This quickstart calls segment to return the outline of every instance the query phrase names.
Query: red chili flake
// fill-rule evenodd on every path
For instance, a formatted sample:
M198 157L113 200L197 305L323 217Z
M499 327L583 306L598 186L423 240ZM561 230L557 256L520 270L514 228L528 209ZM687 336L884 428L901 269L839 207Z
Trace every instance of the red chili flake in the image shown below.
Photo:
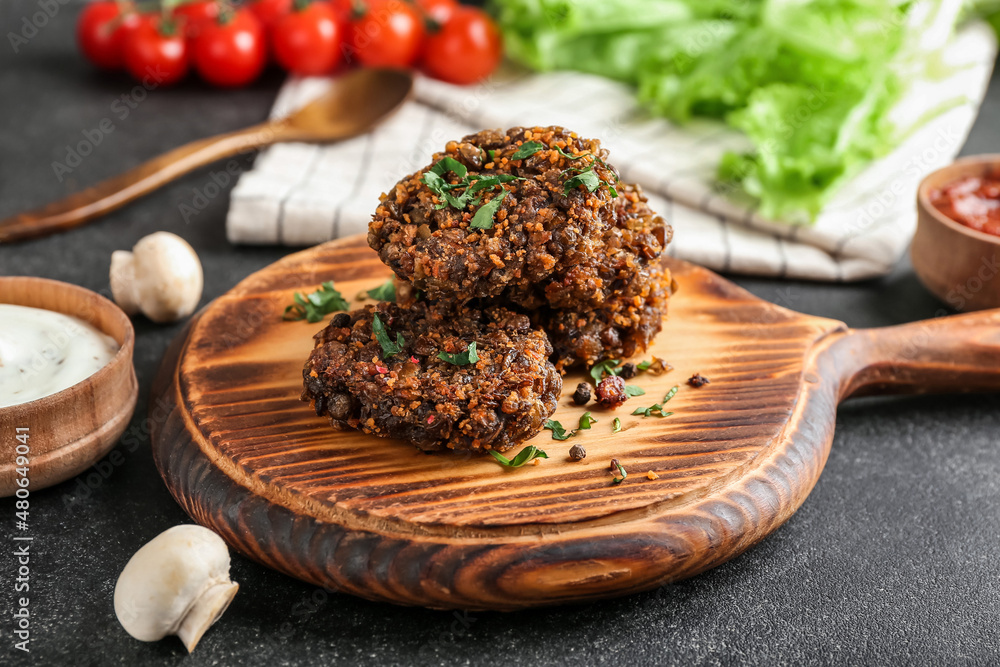
M435 414L434 416L433 414L428 417L427 422L429 424L433 424L433 423L435 420Z
M377 373L384 374L388 373L388 369L389 368L377 365L376 366Z
M710 383L710 380L699 373L695 373L691 378L689 378L687 382L691 387L698 388Z
M411 362L415 364L419 364L419 360L414 356L411 355L410 359L410 363Z

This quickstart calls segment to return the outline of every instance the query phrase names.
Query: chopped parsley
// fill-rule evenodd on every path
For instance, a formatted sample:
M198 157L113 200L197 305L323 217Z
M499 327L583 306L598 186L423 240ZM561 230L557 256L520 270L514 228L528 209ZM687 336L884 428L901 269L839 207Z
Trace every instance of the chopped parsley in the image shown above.
M373 313L372 328L377 340L381 346L385 358L389 358L402 351L405 346L405 340L401 333L397 333L395 343L390 337L377 313Z
M594 379L595 384L600 382L605 375L618 375L617 367L620 365L620 361L612 359L608 359L595 364L590 370L590 376Z
M543 425L543 429L552 430L552 440L565 441L574 435L576 431L567 432L560 422L555 420L547 419Z
M641 372L645 372L647 371L654 375L659 375L672 370L672 367L662 359L654 356L649 360L640 362L637 366L637 370Z
M529 445L523 449L515 456L511 459L509 459L498 452L491 450L489 452L497 462L505 467L512 468L518 468L537 458L548 458L547 454L533 445Z
M490 202L486 203L477 210L470 223L469 227L473 229L489 229L493 227L495 215L506 196L507 192L503 189L502 193L493 198Z
M633 385L625 385L625 392L627 397L631 397L645 395L645 390L640 387Z
M624 482L628 475L628 473L617 459L612 459L612 464L611 466L615 476L612 480L612 484L616 485Z
M619 417L615 417L612 423L612 429L613 433L617 433L621 431L621 421Z
M649 417L653 416L661 418L669 417L675 413L671 412L664 412L663 406L672 399L679 389L679 386L675 386L669 390L661 402L646 408L638 408L631 414Z
M365 291L365 293L369 298L380 301L395 302L396 300L396 293L394 284L391 278L381 285L373 289Z
M478 209L470 223L470 229L490 229L493 225L493 218L506 196L506 191L502 189L502 185L520 178L511 174L484 175L468 173L468 169L460 162L450 157L445 157L433 165L429 171L425 173L421 180L428 188L443 200L435 208L442 209L449 206L462 211L468 206L479 206L486 191L501 188L500 193L492 200ZM453 173L459 180L454 185L448 182L444 176L449 172Z
M567 180L564 186L564 195L568 196L571 190L583 184L591 194L599 187L602 181L593 170L594 164L599 164L614 175L614 183L607 182L612 198L618 198L618 193L613 184L619 182L620 178L607 164L603 159L589 152L573 155L556 146L555 150L564 157L574 161L590 155L595 159L591 165L583 169L575 167L571 167L563 171L563 174L572 172L577 174Z
M588 167L567 180L564 184L564 195L568 196L572 190L581 185L582 185L591 193L598 189L602 182L598 175L593 171L593 167Z
M526 159L546 147L543 143L536 141L528 141L530 142L523 143L512 156L510 160L519 160Z
M599 420L593 417L591 412L587 410L580 418L577 428L571 431L567 431L559 421L548 419L544 423L543 428L552 431L552 439L560 441L564 441L574 436L581 430L590 430L592 425Z
M449 353L442 351L437 354L438 358L449 363L456 365L466 365L476 363L479 359L476 348L476 344L474 341L468 345L465 351L458 353Z
M305 296L298 292L294 292L293 299L294 303L286 307L282 319L286 321L297 321L305 319L309 324L321 321L325 315L337 311L348 311L349 305L340 292L335 289L333 281L327 281L322 283L320 288Z

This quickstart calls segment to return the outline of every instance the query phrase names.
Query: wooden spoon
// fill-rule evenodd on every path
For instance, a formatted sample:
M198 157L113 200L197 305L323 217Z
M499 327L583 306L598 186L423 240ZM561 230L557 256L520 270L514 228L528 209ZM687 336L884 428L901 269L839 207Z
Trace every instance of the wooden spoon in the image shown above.
M124 173L39 209L18 214L0 222L0 243L30 239L73 228L116 209L193 170L223 158L280 142L332 142L364 133L396 111L412 93L413 77L407 71L384 69L361 69L337 78L327 93L286 118L267 122L241 130L191 142L144 163Z

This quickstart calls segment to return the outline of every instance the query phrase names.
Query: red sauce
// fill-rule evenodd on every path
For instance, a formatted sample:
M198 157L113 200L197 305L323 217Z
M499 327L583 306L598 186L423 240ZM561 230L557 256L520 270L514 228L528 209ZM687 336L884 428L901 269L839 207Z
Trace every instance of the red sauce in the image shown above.
M980 177L971 176L960 179L930 193L930 201L938 210L951 219L970 228L990 234L1000 236L1000 177L994 171Z

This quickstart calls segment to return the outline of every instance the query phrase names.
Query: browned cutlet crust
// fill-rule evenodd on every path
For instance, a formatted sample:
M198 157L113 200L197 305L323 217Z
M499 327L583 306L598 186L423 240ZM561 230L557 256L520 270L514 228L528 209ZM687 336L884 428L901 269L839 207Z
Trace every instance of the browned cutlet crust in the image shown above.
M484 131L447 144L444 152L435 154L429 166L403 179L384 195L369 228L369 244L395 273L431 300L465 301L470 299L497 297L530 309L542 305L576 309L597 307L623 290L645 263L656 260L670 239L670 227L650 210L639 188L618 183L616 173L606 161L607 153L597 140L583 139L560 127ZM518 179L489 190L478 204L470 203L462 210L442 205L441 199L422 180L432 166L447 156L467 166L469 177L509 175ZM490 229L469 228L477 209L501 194L501 186L506 193ZM566 181L582 169L592 169L601 184L591 193L582 184L565 193ZM510 159L524 143L540 141L545 148L522 160ZM459 181L451 172L444 174L450 185ZM557 149L579 158L572 159L561 154Z
M315 336L315 347L303 369L304 385L303 400L312 402L318 415L326 415L336 428L354 428L382 437L407 439L422 450L456 449L504 451L535 435L554 411L562 386L562 378L549 359L553 348L543 332L532 327L528 317L496 306L480 310L466 306L442 306L421 301L406 307L384 302L334 316L330 324ZM394 342L398 333L406 340L402 351L387 359L371 327L376 312ZM475 364L456 365L438 358L438 352L461 353L474 341L479 359Z
M676 286L668 270L658 262L649 265L631 282L625 292L609 300L600 308L592 310L558 310L550 308L541 308L532 312L532 321L545 330L554 348L553 360L560 371L579 364L592 365L607 358L624 359L643 352L661 329L667 313L668 301Z

